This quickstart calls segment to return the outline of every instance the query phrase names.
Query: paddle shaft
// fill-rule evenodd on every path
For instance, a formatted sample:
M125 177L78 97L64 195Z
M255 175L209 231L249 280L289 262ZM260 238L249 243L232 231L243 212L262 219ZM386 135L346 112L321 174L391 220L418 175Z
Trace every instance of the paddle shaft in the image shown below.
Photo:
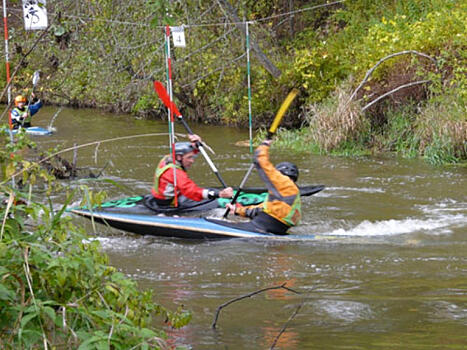
M246 182L254 168L254 163L252 163L247 171L247 172L241 182L237 191L232 199L231 204L235 204L237 201L238 197L239 197L244 186ZM229 214L230 210L231 209L227 208L223 216L223 218L227 218L228 214Z
M198 141L196 144L199 150L200 151L210 167L224 188L228 187L218 171L218 170L215 165L212 161L204 148L202 143ZM181 115L177 117L181 122L184 126L187 131L190 135L194 135L191 129Z
M33 85L30 100L29 98L28 104L26 110L29 114L29 109L34 93L35 88L40 79L40 73L39 71L35 71L33 75L33 80L32 78ZM26 118L21 121L21 126L25 125L24 124L24 121Z
M29 109L34 93L35 88L40 79L40 75L39 71L35 71L33 75L32 83L33 81L33 83L31 95L30 99L28 100L28 104L26 108L26 112L29 113ZM24 118L21 122L21 126L25 125L24 124L24 120L27 118Z
M192 135L194 134L173 101L171 101L169 96L166 90L161 82L155 81L154 86L156 92L166 107L171 109L176 114L177 118L183 125L188 133L188 134ZM196 144L199 150L207 162L209 166L216 176L224 188L228 187L218 171L218 170L214 164L205 150L201 142L197 142Z
M295 98L299 92L299 90L294 88L288 95L281 105L268 131L267 138L269 141L273 137L282 119L290 105ZM249 168L242 181L236 193L231 202L232 205L236 203L239 195L252 171L254 167L254 163L252 163ZM231 209L227 208L222 218L227 218L229 213Z

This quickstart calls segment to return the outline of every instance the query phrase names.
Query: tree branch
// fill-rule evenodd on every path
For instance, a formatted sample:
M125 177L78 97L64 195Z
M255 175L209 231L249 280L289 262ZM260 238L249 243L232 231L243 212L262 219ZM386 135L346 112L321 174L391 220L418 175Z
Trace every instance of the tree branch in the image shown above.
M261 293L265 291L277 289L284 289L292 292L298 294L302 294L298 292L285 286L286 282L281 285L277 286L264 288L244 295L233 299L221 305L217 308L213 323L212 322L211 328L215 329L220 312L223 308L233 303L255 295Z
M430 80L424 80L420 81L417 81L402 85L380 96L362 108L362 112L380 100L386 97L391 94L396 92L404 88L416 85L423 84L430 82L432 81Z
M258 59L267 71L276 79L280 77L281 72L267 57L256 42L254 40L250 40L250 44ZM236 9L232 6L228 0L217 0L221 7L225 9L228 14L233 18L236 26L245 36L246 32L245 26L243 21L238 17Z
M292 314L284 325L283 327L274 340L270 348L270 350L274 349L275 346L280 337L285 331L288 325L295 317L303 306L304 302L302 302L296 309L293 314Z
M367 72L363 80L352 94L350 97L348 102L350 102L355 97L357 93L363 86L368 80L370 76L378 66L388 59L398 56L408 54L414 54L428 59L432 61L437 68L437 63L436 59L435 59L430 56L420 52L413 50L406 50L389 55L381 59L369 70Z
M102 143L111 142L119 140L137 138L135 137L164 136L168 133L151 133L149 134L145 134L126 136L115 138L96 141L75 146L58 151L38 161L37 164L41 164L46 161L60 154L71 151L77 149L94 145L99 145ZM13 177L15 177L32 168L33 164L18 171L6 179L0 182L0 185L2 185L9 181ZM186 134L177 133L174 135L181 137L187 137Z

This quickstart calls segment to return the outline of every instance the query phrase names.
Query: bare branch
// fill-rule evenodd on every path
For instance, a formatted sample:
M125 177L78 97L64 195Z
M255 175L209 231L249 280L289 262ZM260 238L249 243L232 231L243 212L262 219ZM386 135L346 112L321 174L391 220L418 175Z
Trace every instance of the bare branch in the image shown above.
M272 63L254 40L251 40L250 44L252 49L255 53L257 58L261 63L266 70L275 78L279 78L282 73L280 69L278 68ZM235 8L226 0L218 0L218 2L223 9L233 18L236 26L244 35L246 34L245 23L241 21L239 17Z
M381 59L369 70L367 72L363 80L352 94L349 99L349 102L354 99L357 93L368 80L370 76L378 66L388 59L398 56L408 54L414 54L426 58L430 60L434 63L435 66L437 66L437 60L432 57L423 53L413 50L406 50L389 55Z
M264 288L244 295L233 299L221 305L217 308L213 323L212 324L211 326L214 330L216 327L217 321L221 310L225 307L233 303L234 302L242 300L263 292L265 291L277 289L285 289L292 292L298 294L302 294L298 292L291 289L287 287L285 287L286 283L286 282L281 285L277 286Z
M285 331L288 325L295 317L303 306L304 302L302 302L296 309L293 314L292 314L284 325L283 327L274 340L270 348L270 350L274 349L275 346L280 337Z
M161 136L167 135L167 133L151 133L149 134L145 134L126 136L115 138L96 141L76 146L71 147L54 153L40 160L37 164L40 164L60 154L85 147L98 144L120 140L126 139L130 139L138 137ZM9 181L13 177L15 177L19 175L33 167L33 164L28 167L25 167L1 182L0 181L0 185L4 184ZM187 137L186 134L177 133L174 135L181 137Z
M430 80L424 80L420 81L417 81L402 85L380 96L362 108L362 112L380 100L386 97L391 94L396 92L402 89L416 85L423 84L430 82L432 81Z

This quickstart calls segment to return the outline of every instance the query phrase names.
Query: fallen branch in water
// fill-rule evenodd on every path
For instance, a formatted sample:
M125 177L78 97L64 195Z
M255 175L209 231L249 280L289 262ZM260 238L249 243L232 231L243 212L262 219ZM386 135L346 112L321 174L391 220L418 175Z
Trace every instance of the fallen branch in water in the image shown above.
M81 179L90 178L94 179L99 178L107 167L111 162L109 159L102 169L96 174L87 167L83 168L77 167L76 158L74 157L72 163L56 154L53 158L43 161L45 156L41 155L39 159L42 167L50 174L54 176L57 179L63 180L68 179Z
M149 134L145 134L126 136L92 142L76 146L71 147L54 153L40 160L37 164L40 164L60 154L67 152L94 145L100 145L101 143L117 141L117 140L130 139L139 137L162 136L168 135L167 133L153 133ZM0 182L0 185L5 183L9 181L12 177L16 177L29 169L35 165L30 165L30 166L22 169ZM177 133L174 135L181 137L187 137L186 134Z
M284 289L292 292L296 294L302 294L290 288L286 287L286 283L283 283L282 285L271 287L264 288L244 295L233 299L221 305L217 308L213 323L212 322L211 328L215 329L216 327L218 318L221 310L225 307L237 301L239 301L269 290L280 289Z
M274 349L275 346L280 337L285 331L288 325L295 317L298 313L302 306L303 306L304 302L302 302L296 309L293 314L292 314L284 325L281 330L276 337L273 342L270 348L270 350Z

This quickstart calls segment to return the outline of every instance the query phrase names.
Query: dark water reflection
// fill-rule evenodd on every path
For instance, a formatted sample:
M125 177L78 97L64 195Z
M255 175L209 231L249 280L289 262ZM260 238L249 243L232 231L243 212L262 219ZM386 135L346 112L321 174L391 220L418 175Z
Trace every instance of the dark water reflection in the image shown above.
M235 240L191 242L136 236L98 226L94 235L100 240L113 265L138 281L142 287L154 289L157 301L172 307L181 304L193 311L193 321L182 330L170 331L174 344L189 344L195 349L269 349L281 330L300 304L300 310L290 322L276 344L276 349L459 349L467 347L465 332L467 324L467 170L459 167L436 168L417 160L403 160L390 157L356 158L294 155L274 147L272 154L273 161L289 160L297 163L301 169L300 184L326 184L327 190L303 200L304 224L294 229L297 240L280 242ZM76 181L67 183L71 188L86 183L92 190L107 190L111 198L149 192L155 165L168 148L166 135L105 143L80 150L78 154L78 166L104 169L104 176L126 187L120 188L101 180ZM167 132L166 123L133 119L129 117L107 115L91 110L63 110L55 122L58 132L50 138L36 139L43 147L66 146L131 135ZM213 159L228 184L239 184L250 162L249 149L235 146L236 141L248 139L247 131L230 128L191 125L216 152ZM217 332L210 328L217 306L252 291L283 284L302 294L297 294L281 289L272 290L229 305L220 313ZM190 172L195 180L203 186L218 186L218 182L201 157ZM46 126L55 109L46 107L37 118L37 125ZM262 184L255 174L247 184L252 186ZM93 230L88 222L76 218L77 223ZM311 234L319 235L313 240L302 238ZM184 132L179 125L177 131Z

